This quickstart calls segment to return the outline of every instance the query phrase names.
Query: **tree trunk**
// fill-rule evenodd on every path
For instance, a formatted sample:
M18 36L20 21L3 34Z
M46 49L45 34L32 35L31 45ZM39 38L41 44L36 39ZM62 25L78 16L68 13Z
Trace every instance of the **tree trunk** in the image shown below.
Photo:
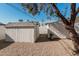
M70 40L71 38L72 40L74 45L75 51L78 55L79 53L79 37L76 31L75 30L74 26L68 25L67 27L67 24L65 28L69 31Z

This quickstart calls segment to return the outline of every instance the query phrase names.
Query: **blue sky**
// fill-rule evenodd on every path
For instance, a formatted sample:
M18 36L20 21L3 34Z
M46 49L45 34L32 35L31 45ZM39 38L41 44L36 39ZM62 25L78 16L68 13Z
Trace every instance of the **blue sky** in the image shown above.
M22 9L22 7L20 5L16 4L11 4L17 7L22 10L23 12L20 11L13 7L9 5L5 4L0 4L0 22L5 22L3 23L11 22L18 21L18 19L25 19L25 20L30 18L33 17L29 14L25 13L24 12Z
M0 4L0 22L2 22L2 23L15 22L18 21L19 19L23 19L25 21L29 19L30 20L42 21L42 19L45 21L47 20L47 18L46 15L43 13L43 11L40 13L40 15L33 16L26 11L24 11L23 7L20 4L4 4L2 3L2 4ZM64 7L66 6L63 4L62 5L58 5L58 8L61 10L61 13ZM68 8L69 11L66 12L68 14L66 15L68 17L69 16L70 9ZM56 19L55 18L52 18L53 19L53 21L56 21ZM77 5L78 8L78 5ZM70 6L67 6L70 7ZM69 5L69 4L68 4Z
M23 7L19 4L10 4L12 5L4 4L0 4L0 22L5 23L18 21L19 19L23 19L25 21L29 19L29 20L33 20L40 21L43 19L46 19L46 17L44 13L42 11L41 14L39 16L35 15L37 16L33 16L26 11L24 11ZM19 9L21 10L18 10Z

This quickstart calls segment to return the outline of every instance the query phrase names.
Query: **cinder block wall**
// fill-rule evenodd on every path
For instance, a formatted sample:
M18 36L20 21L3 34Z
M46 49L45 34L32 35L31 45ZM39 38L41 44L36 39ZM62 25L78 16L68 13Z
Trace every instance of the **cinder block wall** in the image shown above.
M5 39L5 28L6 30L5 26L0 25L0 40Z

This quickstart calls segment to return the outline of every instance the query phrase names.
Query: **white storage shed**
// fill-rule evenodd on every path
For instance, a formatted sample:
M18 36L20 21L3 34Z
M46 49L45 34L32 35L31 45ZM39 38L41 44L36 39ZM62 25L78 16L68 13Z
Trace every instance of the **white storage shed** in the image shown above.
M31 23L23 22L17 22L13 23L8 23L6 26L6 41L13 42L13 41L16 42L35 42L36 40L39 36L39 26L35 24Z

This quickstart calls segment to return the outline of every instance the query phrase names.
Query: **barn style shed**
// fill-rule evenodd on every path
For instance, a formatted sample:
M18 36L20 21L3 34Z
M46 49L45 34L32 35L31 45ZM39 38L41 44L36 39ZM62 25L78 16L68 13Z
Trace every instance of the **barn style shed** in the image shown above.
M35 42L36 40L39 36L39 26L33 23L23 22L13 22L15 23L10 23L6 24L6 41L13 42L13 41L16 42Z

